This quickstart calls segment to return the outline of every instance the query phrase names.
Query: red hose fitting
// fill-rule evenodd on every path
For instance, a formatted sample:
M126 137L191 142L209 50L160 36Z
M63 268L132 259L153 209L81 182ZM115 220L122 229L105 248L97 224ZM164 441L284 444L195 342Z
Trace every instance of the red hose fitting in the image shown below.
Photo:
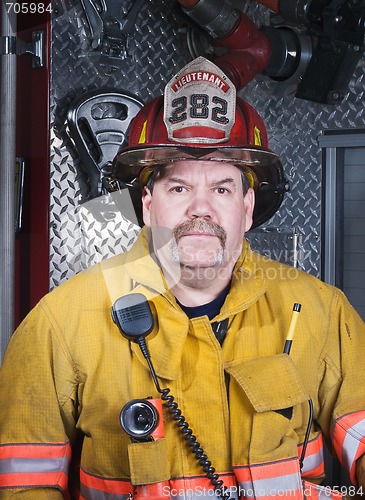
M257 2L265 6L274 12L277 13L279 12L279 0L257 0Z
M184 8L189 9L195 6L199 1L200 0L178 0L179 4Z
M269 62L271 51L270 41L262 31L259 31L252 21L244 14L240 12L240 18L234 29L226 36L215 40L215 45L227 48L228 52L216 59L214 63L223 70L232 81L238 90L246 86L255 76L263 71L267 66Z

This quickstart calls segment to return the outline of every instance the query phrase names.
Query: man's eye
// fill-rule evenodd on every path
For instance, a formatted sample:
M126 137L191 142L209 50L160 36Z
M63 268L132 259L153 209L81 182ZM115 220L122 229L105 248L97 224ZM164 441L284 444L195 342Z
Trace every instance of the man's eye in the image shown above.
M220 194L225 194L229 193L229 190L227 188L221 187L217 187L216 190L217 193Z
M172 187L171 190L173 192L180 193L184 192L185 188L182 186L174 186L176 187Z

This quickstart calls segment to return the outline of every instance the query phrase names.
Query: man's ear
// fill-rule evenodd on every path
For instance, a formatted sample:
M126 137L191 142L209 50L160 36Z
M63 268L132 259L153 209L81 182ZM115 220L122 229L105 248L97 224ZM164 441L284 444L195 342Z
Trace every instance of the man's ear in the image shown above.
M149 188L145 187L143 188L142 197L142 207L143 219L144 223L147 227L151 227L151 215L150 211L151 207L152 195Z
M251 188L250 187L244 197L245 219L245 232L246 232L251 228L253 221L253 214L255 203L255 193L253 189Z

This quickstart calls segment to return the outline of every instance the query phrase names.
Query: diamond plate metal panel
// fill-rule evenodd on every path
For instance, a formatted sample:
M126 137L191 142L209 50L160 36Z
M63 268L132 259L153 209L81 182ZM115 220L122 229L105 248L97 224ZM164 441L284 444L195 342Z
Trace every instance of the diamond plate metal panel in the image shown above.
M145 0L136 19L135 28L126 45L126 54L114 68L103 65L101 59L92 51L90 43L90 30L80 1L60 0L60 6L52 22L51 138L51 193L50 286L54 287L79 270L103 258L129 248L139 230L120 216L104 221L93 221L92 212L83 210L81 204L87 200L87 179L83 173L77 153L67 135L64 123L68 108L73 99L83 92L95 89L116 89L128 92L142 101L161 93L166 83L174 73L191 59L186 47L186 32L183 22L172 9L170 1ZM350 83L349 91L344 100L336 106L312 103L295 98L279 83L274 85L262 76L258 77L240 93L259 111L267 125L271 148L281 156L291 188L280 209L261 231L250 236L255 248L264 253L270 252L280 260L292 245L291 236L300 234L298 267L315 275L320 276L321 259L322 165L322 152L318 144L318 137L324 129L364 128L364 62L362 58ZM244 1L240 7L258 24L269 24L268 9ZM121 1L121 9L127 13L131 5L131 0Z
M296 268L300 268L304 257L302 250L302 236L296 228L292 229L283 227L270 227L265 229L259 228L249 232L247 236L252 248L267 257L292 266Z
M117 204L112 194L97 198L80 205L73 205L69 204L67 209L61 214L55 215L53 231L55 240L60 244L54 248L54 258L50 278L52 286L57 286L59 282L84 269L108 256L126 251L134 242L139 233L140 228L122 216Z
M92 204L88 197L88 178L81 164L74 146L68 135L65 123L68 110L72 101L86 91L108 89L123 91L143 101L161 93L166 83L179 68L190 59L186 47L186 36L182 22L173 9L170 1L144 0L136 18L132 35L127 36L124 52L117 58L107 60L101 52L91 47L91 32L81 1L62 0L57 3L52 20L51 62L52 66L51 87L51 131L50 146L51 150L50 227L50 288L54 287L83 268L130 247L139 231L137 226L123 218L111 201L100 198ZM121 15L127 15L133 4L130 0L120 2ZM106 215L104 203L111 204L107 219L102 218Z

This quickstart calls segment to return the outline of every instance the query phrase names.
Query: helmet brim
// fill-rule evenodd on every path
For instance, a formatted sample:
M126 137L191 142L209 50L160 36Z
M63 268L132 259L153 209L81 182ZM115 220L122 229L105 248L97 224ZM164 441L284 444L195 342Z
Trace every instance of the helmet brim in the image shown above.
M252 228L258 227L271 218L281 205L285 192L289 190L288 183L284 177L283 168L279 157L273 152L263 148L250 146L245 147L223 146L215 147L200 144L196 146L174 145L145 145L123 148L114 159L112 177L127 185L140 188L146 185L151 175L157 167L180 161L194 161L198 160L223 162L233 164L242 170L245 174L250 186L254 189L256 197Z

